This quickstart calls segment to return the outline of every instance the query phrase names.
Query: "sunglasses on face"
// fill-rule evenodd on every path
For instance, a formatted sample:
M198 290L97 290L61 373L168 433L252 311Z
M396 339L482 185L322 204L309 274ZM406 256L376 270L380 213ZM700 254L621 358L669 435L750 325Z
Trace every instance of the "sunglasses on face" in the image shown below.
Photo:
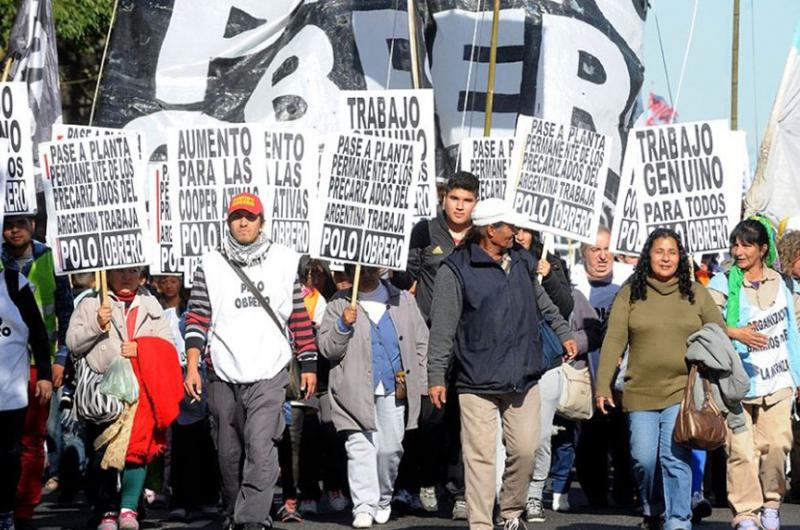
M255 222L259 217L258 215L244 211L240 210L234 212L228 217L228 221L231 222L239 220L244 218L250 222Z

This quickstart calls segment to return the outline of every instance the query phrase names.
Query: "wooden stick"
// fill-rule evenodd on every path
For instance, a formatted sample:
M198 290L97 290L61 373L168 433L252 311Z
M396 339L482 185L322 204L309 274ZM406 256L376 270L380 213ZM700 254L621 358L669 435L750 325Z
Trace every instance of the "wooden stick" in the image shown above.
M10 75L10 71L13 63L13 58L9 58L4 67L2 75L2 78L0 78L0 82L6 82L8 79Z
M355 269L352 288L352 296L351 307L356 307L358 300L358 290L360 281L361 269L361 264L357 264Z
M484 129L484 136L490 136L492 125L493 99L494 91L496 62L497 56L497 44L499 27L500 5L500 0L494 0L490 52L490 58L488 74L486 103Z
M542 255L539 261L546 260L549 254L553 253L554 247L554 236L550 233L545 233L542 235L543 245ZM541 275L537 273L537 281L541 281Z
M409 51L411 62L412 88L419 89L421 85L420 80L420 62L418 54L417 32L415 0L407 0L408 29L409 35Z
M107 270L103 269L99 271L99 287L101 295L101 304L105 306L109 304L107 278L106 271ZM110 321L105 327L105 331L110 331ZM96 273L96 279L98 274Z

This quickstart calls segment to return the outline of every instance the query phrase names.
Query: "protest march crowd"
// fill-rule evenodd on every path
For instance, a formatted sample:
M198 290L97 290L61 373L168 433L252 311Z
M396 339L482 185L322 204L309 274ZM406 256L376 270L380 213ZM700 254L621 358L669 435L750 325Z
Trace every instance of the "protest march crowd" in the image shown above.
M52 2L20 1L0 79L0 203L4 213L0 277L0 530L31 530L43 496L65 504L80 499L88 529L133 530L148 526L148 510L164 509L172 522L214 519L226 530L256 530L334 517L365 529L416 514L450 517L474 530L536 528L555 512L572 513L579 529L585 509L634 514L643 530L687 530L727 505L734 530L779 530L782 502L800 502L800 209L794 188L759 174L765 202L741 201L748 166L745 135L725 119L674 124L675 111L651 94L647 127L639 120L643 31L649 2L505 2L503 8L458 0L397 1L277 2L116 2L87 126L63 123ZM491 46L477 42L493 25ZM471 132L479 114L484 136Z
M668 227L651 231L639 256L618 259L609 251L610 231L601 225L594 243L580 245L581 262L570 269L557 253L544 251L540 233L520 228L518 215L501 198L480 199L478 178L465 171L455 173L443 188L439 215L413 227L407 266L402 272L348 265L332 274L328 265L273 242L262 229L265 210L258 196L244 192L230 199L226 235L219 248L203 255L188 293L177 276L150 277L140 266L108 270L106 296L90 274L55 276L52 249L33 238L34 220L25 216L5 216L0 283L1 334L16 339L4 347L0 373L0 508L3 530L32 528L32 516L44 490L71 501L82 488L91 507L89 526L99 530L136 529L147 505L168 502L170 520L222 513L226 528L267 528L274 520L299 523L322 512L353 511L352 527L364 529L417 509L435 513L442 505L475 529L517 529L546 520L545 498L553 511L570 512L570 484L577 477L591 507L619 506L642 513L641 529L687 529L711 512L711 502L729 506L735 529L779 529L781 503L799 493L796 403L799 377L800 231L779 232L767 218L758 215L741 221L729 232L730 254L723 264L712 254L693 264L679 236ZM280 485L282 504L272 507L275 486ZM785 464L791 450L791 487Z

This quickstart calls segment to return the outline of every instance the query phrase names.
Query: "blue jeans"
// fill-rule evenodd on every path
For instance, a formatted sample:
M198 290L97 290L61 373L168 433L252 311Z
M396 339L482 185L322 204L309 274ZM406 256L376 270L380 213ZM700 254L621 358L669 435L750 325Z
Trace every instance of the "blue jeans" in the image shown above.
M83 472L86 466L86 460L83 427L80 420L70 419L66 423L62 423L60 407L60 402L63 392L63 387L53 392L47 424L47 432L54 444L54 450L48 454L49 467L47 471L47 476L58 476L60 471L61 456L67 448L73 447L78 457L80 471Z
M693 448L692 453L691 465L692 471L692 494L697 493L703 494L703 485L704 473L707 457L706 451L702 450L694 450Z
M691 459L691 451L687 446L673 442L673 432L679 408L677 404L662 410L629 412L628 416L629 432L634 473L639 489L645 516L664 516L664 530L688 530L692 529L691 518L691 486L692 482Z
M556 416L554 424L562 428L558 434L553 437L552 442L552 459L550 469L550 477L552 481L552 488L554 493L567 493L570 488L572 480L571 472L575 458L575 453L580 432L580 423L557 416Z

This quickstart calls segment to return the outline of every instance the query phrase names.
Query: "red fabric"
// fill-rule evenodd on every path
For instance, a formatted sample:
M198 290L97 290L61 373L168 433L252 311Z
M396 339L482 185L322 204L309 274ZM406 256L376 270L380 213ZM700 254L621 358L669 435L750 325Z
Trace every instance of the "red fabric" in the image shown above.
M47 423L50 407L49 403L40 406L35 395L37 372L35 367L31 367L26 414L23 435L21 442L22 448L20 457L21 473L17 488L15 504L15 517L20 520L27 521L32 520L35 507L41 502L42 480L45 464L45 455L44 446L47 429Z
M179 405L184 396L182 372L175 347L171 342L157 337L141 337L136 339L137 345L137 356L130 360L139 385L139 398L126 457L126 462L141 465L147 464L166 447L166 430L179 415Z
M130 337L135 337L135 329L136 321L138 314L138 306L131 309L127 310L125 314L126 318L127 336Z

